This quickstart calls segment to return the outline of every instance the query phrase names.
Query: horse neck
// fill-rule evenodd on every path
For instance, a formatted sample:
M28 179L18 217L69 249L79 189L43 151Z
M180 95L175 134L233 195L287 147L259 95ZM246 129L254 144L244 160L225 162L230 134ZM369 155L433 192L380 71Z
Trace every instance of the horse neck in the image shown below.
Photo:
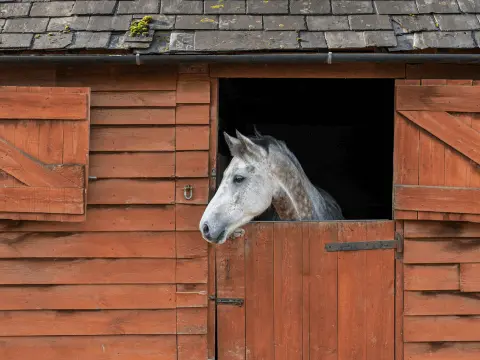
M272 168L272 172L279 183L279 189L274 193L272 204L281 220L292 221L311 220L314 216L314 205L310 196L313 186L302 170L297 167L285 154L281 156L276 156L276 161Z

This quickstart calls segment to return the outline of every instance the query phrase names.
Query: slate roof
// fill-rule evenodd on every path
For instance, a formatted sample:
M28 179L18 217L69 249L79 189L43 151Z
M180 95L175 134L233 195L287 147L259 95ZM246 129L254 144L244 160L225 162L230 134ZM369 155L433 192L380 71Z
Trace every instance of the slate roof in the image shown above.
M73 52L79 50L88 50L92 52L119 51L133 53L224 53L256 51L318 51L375 48L390 52L407 51L422 49L474 49L480 47L480 0L130 0L46 0L0 0L0 49L3 53L15 51L50 51ZM129 29L132 21L140 19L147 15L152 17L147 35L130 36Z

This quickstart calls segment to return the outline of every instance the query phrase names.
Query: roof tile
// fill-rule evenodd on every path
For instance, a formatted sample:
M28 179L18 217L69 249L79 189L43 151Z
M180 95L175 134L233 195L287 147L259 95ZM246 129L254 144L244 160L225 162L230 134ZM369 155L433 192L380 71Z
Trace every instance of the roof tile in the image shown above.
M300 32L300 44L302 48L309 49L320 49L327 48L327 45L324 32Z
M389 16L385 15L350 15L349 18L350 28L353 30L386 30L393 29Z
M447 31L476 30L480 29L480 23L476 16L472 14L436 14L435 17L441 31Z
M332 0L332 10L333 14L370 14L374 13L373 4L372 6L372 1L365 1L353 0L355 1L347 0Z
M72 43L73 38L73 34L69 33L49 33L47 34L42 34L35 37L33 45L33 49L60 49L65 48Z
M218 15L177 15L175 23L175 29L186 29L184 30L192 29L207 30L214 29L218 29Z
M307 25L309 30L316 31L322 31L343 30L349 30L349 24L347 16L307 16Z
M117 10L117 14L136 14L140 13L151 14L158 14L160 11L160 4L158 0L137 0L133 1L119 1L118 9Z
M47 16L56 17L68 16L72 14L72 12L75 2L73 1L54 1L50 2L39 2L33 3L32 7L30 11L30 16L35 17Z
M393 47L397 46L397 40L394 31L367 31L363 34L365 34L365 41L367 47Z
M247 14L288 14L289 11L288 0L266 0L268 1L260 0L246 0L247 4Z
M75 35L74 42L68 47L71 49L100 49L108 47L109 42L111 34L110 32L76 32Z
M429 15L421 15L417 16L392 16L392 22L394 29L397 34L401 34L417 32L424 31L433 31L437 29L433 16Z
M263 21L262 16L248 15L221 15L220 18L219 25L220 29L225 30L259 30L263 29Z
M245 0L231 0L227 1L219 0L204 0L204 14L246 14L246 5Z
M113 0L99 1L93 1L77 0L72 10L72 14L85 15L113 14L115 6L117 2Z
M33 34L0 34L0 49L20 49L29 48L31 45L33 37Z
M203 14L203 0L161 0L161 13L166 14Z
M169 49L174 52L191 51L195 50L194 46L195 32L173 31L170 36Z
M91 16L86 30L93 31L124 31L128 30L132 19L132 15L120 15L116 16Z
M460 11L458 4L456 0L416 0L417 6L420 13L459 13Z
M472 33L468 31L456 32L428 32L416 33L414 39L414 47L418 49L437 48L435 49L460 48L464 48L464 49L476 47L475 43L473 39Z
M3 29L3 32L8 33L33 33L44 32L47 28L48 23L50 18L19 18L17 19L8 19Z
M383 0L379 1L373 1L378 14L385 14L389 15L402 14L414 14L418 13L416 2L412 0L396 0L388 1Z
M305 19L303 16L293 15L288 16L263 16L264 29L268 31L277 30L277 31L294 30L306 30Z
M3 4L0 4L0 18L11 18L27 16L29 12L31 5L30 3L7 3Z
M327 14L331 13L331 7L330 0L290 0L290 13L293 14L314 15Z
M473 13L480 12L480 0L457 0L461 11L467 13Z
M89 22L89 16L75 16L73 17L51 18L49 22L47 30L50 31L62 31L67 29L74 30L86 30Z
M299 49L299 44L297 37L297 32L293 31L275 31L271 32L259 31L203 31L195 33L195 50L200 51L237 51L248 50L289 49Z
M335 31L333 32L326 32L325 35L328 47L331 49L354 48L362 48L366 46L366 44L364 32L344 31Z

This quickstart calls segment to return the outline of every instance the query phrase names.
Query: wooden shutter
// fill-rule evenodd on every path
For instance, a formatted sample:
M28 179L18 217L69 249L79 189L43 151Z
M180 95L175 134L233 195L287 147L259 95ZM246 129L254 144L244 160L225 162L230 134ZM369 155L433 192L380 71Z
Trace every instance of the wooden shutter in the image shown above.
M394 205L396 219L455 220L480 221L480 86L475 86L472 81L458 80L425 80L421 81L397 81L396 90Z
M86 216L86 192L88 180L89 116L90 90L86 88L15 87L0 87L0 219L60 221L84 221Z

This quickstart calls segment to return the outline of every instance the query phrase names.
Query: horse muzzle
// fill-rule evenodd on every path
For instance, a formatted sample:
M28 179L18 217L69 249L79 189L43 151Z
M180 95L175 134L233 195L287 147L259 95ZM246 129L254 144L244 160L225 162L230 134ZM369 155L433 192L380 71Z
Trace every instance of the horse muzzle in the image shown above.
M225 241L226 237L226 231L225 227L221 226L215 226L211 224L207 221L205 221L200 224L200 230L203 238L207 241L215 244L222 243Z

